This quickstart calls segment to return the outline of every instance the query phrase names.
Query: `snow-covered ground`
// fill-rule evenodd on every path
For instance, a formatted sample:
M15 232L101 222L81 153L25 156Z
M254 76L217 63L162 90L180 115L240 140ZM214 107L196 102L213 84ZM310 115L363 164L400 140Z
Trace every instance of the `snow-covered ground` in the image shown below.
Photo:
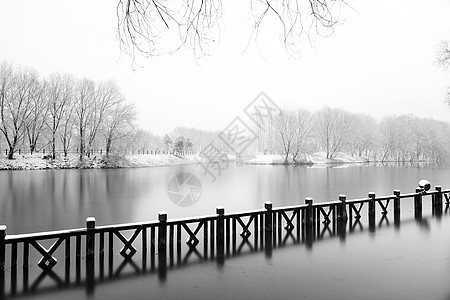
M101 155L95 155L80 162L78 155L69 155L65 157L60 156L53 160L51 159L44 159L43 154L28 155L14 155L14 160L9 160L4 156L0 157L0 170L27 170L50 169L84 168L117 168L140 167L163 166L189 164L194 164L204 162L204 159L196 155L188 155L184 157L179 157L171 155L130 155L125 157L113 156L107 158Z
M345 164L360 163L367 162L367 159L362 157L353 157L344 153L338 155L332 159L326 159L326 152L318 152L311 155L305 154L299 155L296 159L297 163L302 164L322 165L329 164ZM284 164L284 157L281 155L256 155L256 157L246 162L246 163L251 164ZM288 161L289 165L294 163L291 156Z

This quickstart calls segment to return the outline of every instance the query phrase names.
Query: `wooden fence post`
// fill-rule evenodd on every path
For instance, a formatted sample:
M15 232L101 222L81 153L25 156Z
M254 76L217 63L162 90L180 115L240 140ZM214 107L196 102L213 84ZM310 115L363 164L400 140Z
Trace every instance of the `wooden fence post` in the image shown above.
M5 271L6 249L5 250L6 244L5 246L6 231L7 227L4 225L0 225L0 270L1 272Z
M367 194L370 199L369 204L368 214L369 220L369 231L375 231L375 216L376 210L375 199L376 195L374 192L371 192Z
M86 254L87 258L93 258L95 254L95 225L96 221L95 217L88 217L86 220L86 226L87 232L86 239L87 237L86 244Z
M158 214L159 225L158 226L158 273L160 281L165 281L167 277L167 263L166 259L167 251L167 212L161 210Z
M306 209L305 216L305 222L308 224L312 224L314 221L313 204L313 199L309 197L308 197L304 199L306 205L308 205Z
M400 202L400 190L394 190L393 193L395 197L394 200L394 224L395 228L399 228L400 226L401 207Z
M341 220L347 220L346 202L346 195L342 194L340 196L339 194L339 199L340 203L338 207L338 219Z
M414 197L414 209L415 219L420 220L422 217L422 189L419 187L417 187L415 191L416 193L416 195Z
M217 256L219 265L223 265L224 261L224 256L225 252L224 241L225 234L224 223L224 215L225 211L224 207L220 206L219 205L216 209L216 213L218 214L216 230L216 238Z
M441 217L442 213L442 190L441 186L436 186L435 189L437 193L433 194L432 203L432 210L433 214L437 216L437 217Z
M87 229L86 236L86 290L88 295L92 295L94 293L95 283L95 229L95 225L96 221L94 217L88 217L86 220L86 231Z
M6 255L6 243L5 245L6 231L7 227L4 225L0 225L0 296L2 300L4 298L5 290L5 271L6 267L5 265Z
M273 237L272 229L273 231L272 214L273 214L272 209L273 204L269 201L268 201L264 203L265 210L266 208L265 215L265 226L264 224L265 230L265 236L264 240L265 250L265 255L270 258L272 255L272 235Z

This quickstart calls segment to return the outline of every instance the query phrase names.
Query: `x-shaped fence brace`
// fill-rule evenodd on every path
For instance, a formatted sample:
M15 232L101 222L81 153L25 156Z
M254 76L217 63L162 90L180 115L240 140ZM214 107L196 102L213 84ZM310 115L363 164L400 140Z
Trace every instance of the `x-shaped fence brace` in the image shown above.
M354 218L358 220L361 218L361 211L363 207L364 203L362 201L360 204L359 202L359 206L360 207L356 208L356 205L352 203L349 204L350 210L350 214L353 211L355 214Z
M188 234L189 236L188 241L187 239L186 244L191 248L196 248L200 241L199 240L196 236L201 228L205 223L205 221L200 221L202 222L199 222L195 230L193 232L186 223L182 223L182 226Z
M251 215L246 225L239 216L235 218L241 226L243 231L240 234L243 239L246 240L250 237L252 233L251 232L249 229L249 227L254 219L254 215Z
M187 262L192 253L194 253L201 259L203 259L202 255L199 252L196 247L199 243L200 241L196 236L202 227L203 226L205 226L206 221L202 221L197 224L197 226L193 232L188 225L182 222L182 226L186 232L189 236L189 237L186 242L186 243L189 247L189 249L183 260L183 264Z
M131 259L137 251L135 247L132 244L141 231L141 228L137 228L134 232L130 238L126 238L119 230L115 230L114 233L122 242L124 245L120 251L120 254L126 259Z
M389 205L391 199L386 199L385 202L386 200L385 204L383 204L383 200L379 200L377 201L379 205L382 209L382 213L383 215L387 215L388 214L388 210L387 209Z
M443 193L444 196L446 201L447 202L445 202L448 206L450 203L449 193Z
M322 222L322 223L327 225L331 223L330 215L334 210L335 212L335 206L330 206L328 207L328 211L327 213L323 207L319 207L319 213L323 215L324 219Z
M238 222L242 229L242 233L241 231L240 235L242 239L236 253L240 253L242 249L245 245L249 245L250 251L254 251L254 247L252 243L250 242L249 238L252 234L252 233L249 229L250 225L257 219L257 215L255 218L255 215L250 215L249 219L248 219L247 223L244 222L241 217L237 216L233 219Z
M286 222L286 223L285 227L284 227L286 231L291 232L295 227L293 223L294 218L299 214L300 210L295 210L291 213L293 214L289 217L286 213L285 211L281 211L281 214Z
M31 241L30 243L43 257L39 260L38 265L38 266L44 270L50 270L57 264L57 260L53 255L53 254L61 244L64 240L64 237L59 237L52 245L48 250L44 248L41 244L36 241Z

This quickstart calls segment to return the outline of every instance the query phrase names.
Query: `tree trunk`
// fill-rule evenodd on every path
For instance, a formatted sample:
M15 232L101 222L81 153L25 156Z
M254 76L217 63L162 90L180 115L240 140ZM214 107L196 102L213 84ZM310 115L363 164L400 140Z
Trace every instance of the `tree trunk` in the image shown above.
M12 144L10 147L9 145L8 156L7 158L10 160L11 160L13 159L14 149L15 148Z
M106 157L109 157L111 146L111 138L107 138L106 143Z
M52 136L52 159L55 159L56 157L56 151L55 142L56 144L55 137L55 133L53 133Z
M82 160L84 155L84 139L82 126L80 126L80 160Z

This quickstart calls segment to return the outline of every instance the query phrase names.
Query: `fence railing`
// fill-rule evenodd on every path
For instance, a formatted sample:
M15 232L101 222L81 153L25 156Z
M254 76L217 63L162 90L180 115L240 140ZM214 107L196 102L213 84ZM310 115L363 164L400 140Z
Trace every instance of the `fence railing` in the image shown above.
M380 211L379 226L387 219L387 213L394 211L394 226L400 226L401 204L406 199L413 199L414 219L421 221L423 206L423 197L431 195L431 207L433 215L440 217L443 212L443 199L448 211L450 189L444 191L440 186L436 186L434 191L426 191L418 187L414 193L402 194L396 189L392 195L378 197L372 192L366 198L347 200L345 195L340 195L338 201L322 202L314 203L313 198L305 198L305 204L274 208L271 202L265 202L264 208L238 213L226 213L223 207L216 207L216 214L207 216L176 219L168 219L165 212L158 213L158 220L146 222L98 226L94 217L87 218L85 228L25 234L7 234L5 225L0 226L0 293L2 297L16 295L18 288L18 268L22 268L22 280L21 289L23 294L34 291L45 278L49 277L59 286L84 283L88 294L94 292L95 282L117 277L127 265L139 273L157 269L160 278L165 279L167 268L175 264L184 266L192 257L199 260L216 259L220 264L228 257L240 254L245 246L250 252L262 250L270 257L273 250L291 240L297 243L303 239L309 247L314 239L320 240L327 231L344 239L348 225L351 233L360 223L366 213L370 232L376 230L376 214ZM40 273L35 280L30 281L30 269L31 265L38 265ZM59 266L63 276L54 271ZM9 284L6 290L6 277ZM81 273L86 275L82 281ZM119 261L119 267L114 267Z

